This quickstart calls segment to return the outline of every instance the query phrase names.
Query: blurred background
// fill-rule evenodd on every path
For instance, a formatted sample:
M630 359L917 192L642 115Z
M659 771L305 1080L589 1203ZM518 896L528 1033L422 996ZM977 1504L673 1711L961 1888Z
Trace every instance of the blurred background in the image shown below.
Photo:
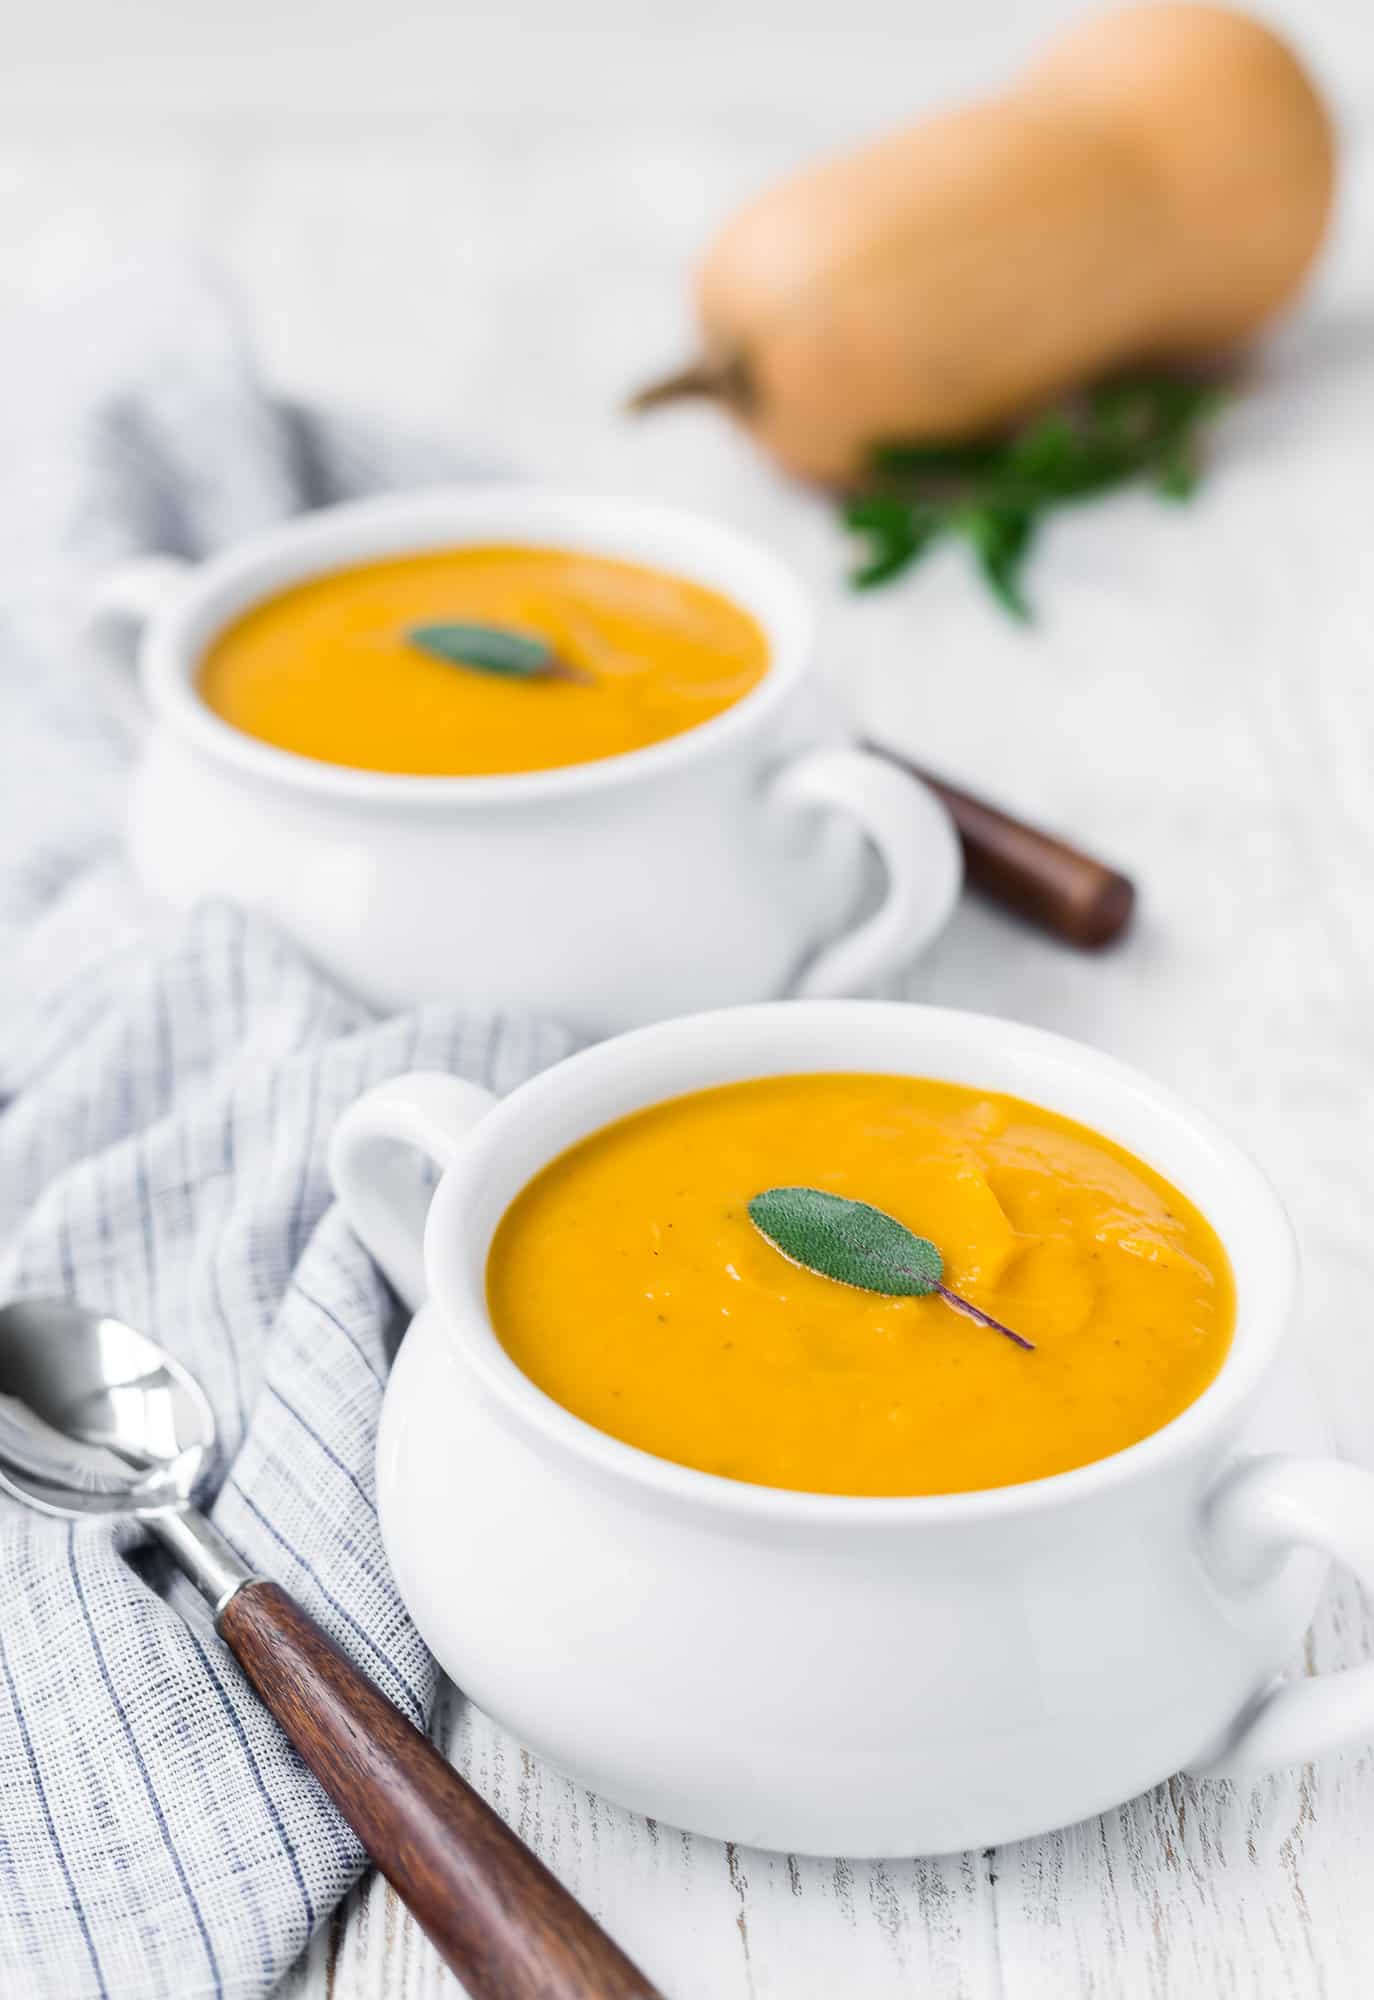
M1221 418L1204 487L1186 511L1134 489L1055 519L1034 554L1035 626L1017 627L986 600L961 549L945 547L890 589L857 598L844 587L851 551L832 505L792 483L716 411L689 405L635 423L620 412L625 393L691 350L690 266L742 197L784 171L1010 79L1051 33L1089 10L1072 0L516 0L236 0L51 1L8 11L0 92L0 328L48 303L97 350L106 332L104 300L170 268L209 271L283 393L410 431L475 463L694 506L753 531L796 563L818 597L827 667L870 731L1134 869L1144 894L1136 937L1109 960L1085 958L970 904L912 989L1085 1034L1152 1068L1218 1111L1274 1165L1295 1086L1262 1052L1301 1021L1334 1050L1360 1038L1374 955L1347 925L1374 865L1374 823L1365 809L1374 706L1367 696L1367 463L1374 427L1374 13L1367 0L1280 0L1258 11L1292 37L1338 112L1344 149L1335 224L1311 289L1265 342L1248 392ZM1353 1193L1295 1176L1291 1194L1318 1230ZM31 339L17 368L39 367Z
M1366 449L1374 437L1374 11L1366 0L1278 0L1260 12L1292 37L1338 111L1344 149L1335 225L1311 290L1263 346L1255 390L1223 418L1209 478L1186 516L1135 490L1055 521L1036 554L1031 587L1042 617L1027 633L989 608L960 549L942 549L894 588L857 600L843 588L849 548L832 506L791 484L714 410L688 406L636 423L620 414L624 394L694 346L688 277L694 259L744 195L788 169L1010 79L1051 33L1087 10L1072 0L578 0L471 0L461 7L424 0L51 1L7 11L0 93L0 326L54 301L96 349L104 332L102 294L167 266L212 272L282 391L418 433L479 463L699 506L755 531L798 563L820 598L828 664L871 728L1140 868L1147 897L1142 939L1110 972L974 911L952 937L958 998L997 961L988 1002L1108 1039L1142 1061L1169 1064L1167 1014L1201 1035L1180 963L1170 983L1143 974L1156 944L1216 956L1242 885L1220 904L1176 825L1220 812L1230 839L1248 812L1244 869L1298 900L1304 878L1290 843L1273 852L1272 767L1262 746L1228 726L1236 698L1270 713L1291 760L1294 654L1316 656L1336 689L1363 682ZM1365 786L1359 730L1333 697L1313 771L1285 777L1298 790ZM1361 870L1373 835L1358 829L1331 858ZM1181 1083L1207 1093L1208 1073L1183 1036ZM1209 794L1219 741L1229 746L1224 796ZM1234 1040L1218 1009L1216 1060L1233 1061Z
M178 245L213 251L250 301L268 368L288 386L445 426L473 446L561 473L670 489L723 447L724 426L698 415L638 431L612 422L625 387L688 346L686 265L741 195L781 170L1009 77L1049 33L1086 10L1069 0L632 0L467 0L239 0L235 6L165 0L58 0L7 11L0 105L0 305L13 304L106 264ZM1279 0L1261 11L1302 46L1359 144L1360 107L1374 104L1374 13L1364 0Z

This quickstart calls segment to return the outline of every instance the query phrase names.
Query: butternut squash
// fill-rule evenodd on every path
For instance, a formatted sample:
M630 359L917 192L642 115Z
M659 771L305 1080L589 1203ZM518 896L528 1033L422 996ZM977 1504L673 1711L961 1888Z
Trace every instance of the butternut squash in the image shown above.
M698 272L697 301L706 344L702 361L635 399L641 407L691 393L719 397L794 474L827 482L853 477L878 441L957 438L995 429L1080 382L1137 362L1170 363L1214 354L1250 337L1298 288L1323 236L1334 183L1334 134L1323 102L1295 55L1262 24L1225 8L1179 0L1107 13L1062 36L1007 93L930 120L764 191L723 228Z

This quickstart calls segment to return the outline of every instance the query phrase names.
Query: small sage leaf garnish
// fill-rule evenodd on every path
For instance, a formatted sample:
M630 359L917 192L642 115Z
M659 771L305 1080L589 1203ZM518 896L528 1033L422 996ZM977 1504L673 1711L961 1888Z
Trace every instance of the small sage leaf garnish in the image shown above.
M942 1256L934 1244L917 1236L888 1214L870 1205L806 1187L778 1187L753 1196L747 1209L754 1226L790 1261L844 1284L889 1296L927 1296L937 1290L944 1270Z
M406 634L408 642L441 661L505 678L516 679L560 678L587 682L590 677L560 659L545 639L516 629L475 622L440 622L411 627Z
M790 1262L836 1282L889 1297L940 1295L952 1307L982 1325L1002 1333L1020 1347L1031 1351L1034 1344L943 1284L943 1257L934 1243L913 1233L895 1218L873 1206L808 1187L777 1187L753 1196L748 1203L748 1216L761 1235Z

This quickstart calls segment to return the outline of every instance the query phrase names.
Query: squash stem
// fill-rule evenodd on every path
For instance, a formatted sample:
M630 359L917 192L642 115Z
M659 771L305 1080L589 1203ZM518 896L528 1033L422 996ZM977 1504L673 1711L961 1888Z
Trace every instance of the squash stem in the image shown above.
M724 402L742 409L748 407L752 397L752 386L744 358L736 353L711 357L701 357L681 369L642 388L628 398L625 409L636 414L679 401L700 398Z

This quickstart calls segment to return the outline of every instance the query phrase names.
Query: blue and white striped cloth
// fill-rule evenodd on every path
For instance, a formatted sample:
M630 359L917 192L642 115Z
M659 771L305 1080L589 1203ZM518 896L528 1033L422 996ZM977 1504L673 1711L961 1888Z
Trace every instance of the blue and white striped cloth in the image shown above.
M12 394L0 422L0 1298L67 1293L148 1328L189 1363L213 1400L223 1445L213 1517L250 1564L280 1579L415 1720L428 1714L436 1672L394 1592L380 1545L373 1498L373 1439L395 1308L328 1196L322 1158L333 1118L364 1087L411 1066L447 1068L503 1090L567 1050L559 1029L438 1009L379 1023L266 926L224 906L174 920L144 905L118 858L117 813L133 744L121 669L83 636L80 611L92 576L117 557L151 546L194 555L302 505L451 468L385 452L265 396L214 287L146 275L51 320L8 357ZM0 1497L0 1993L7 2000L174 2000L266 1994L360 1870L360 1850L251 1695L205 1619L131 1533L39 1518Z

